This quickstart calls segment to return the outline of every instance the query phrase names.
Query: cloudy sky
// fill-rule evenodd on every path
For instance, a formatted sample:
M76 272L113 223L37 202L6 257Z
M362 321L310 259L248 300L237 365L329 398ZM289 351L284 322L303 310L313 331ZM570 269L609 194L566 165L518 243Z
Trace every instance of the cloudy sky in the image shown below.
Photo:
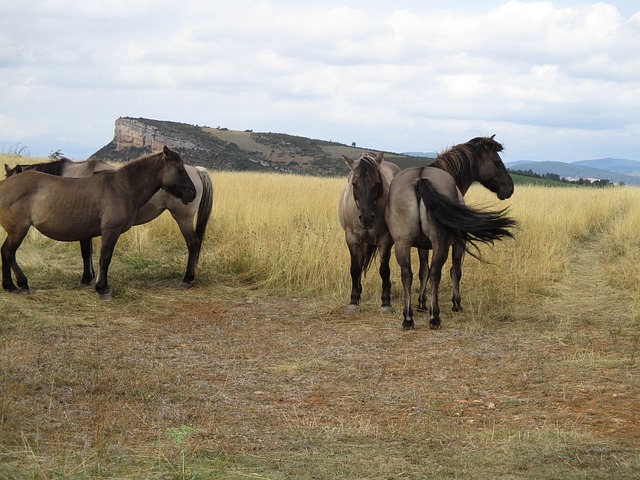
M309 0L126 0L80 1L72 0L0 1L0 145L4 154L18 149L38 158L58 150L75 159L84 159L112 140L115 120L121 116L142 117L243 130L280 132L342 142L385 151L439 151L476 136L494 134L505 145L504 160L577 160L610 157L640 159L640 3L636 0L621 1L431 0Z

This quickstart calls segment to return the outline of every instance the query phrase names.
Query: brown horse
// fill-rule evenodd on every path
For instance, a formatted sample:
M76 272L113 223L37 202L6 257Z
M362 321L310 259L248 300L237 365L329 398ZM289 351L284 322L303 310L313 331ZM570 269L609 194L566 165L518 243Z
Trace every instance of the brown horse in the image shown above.
M509 198L514 192L513 182L499 155L503 149L502 145L494 140L495 134L490 137L477 137L466 143L457 145L438 155L430 166L442 169L450 174L454 179L458 188L464 196L474 182L478 182L496 194L502 200ZM450 275L453 285L452 304L452 312L462 311L460 291L460 282L462 274L462 264L465 248L463 244L455 243L452 247L452 266L450 270ZM426 286L428 275L428 250L419 249L420 262L420 292L418 302L418 311L426 311Z
M185 274L182 281L179 285L180 288L190 288L194 283L196 269L213 203L213 187L211 179L206 170L196 167L185 165L186 170L196 189L196 196L195 201L185 204L165 190L160 190L144 205L139 210L134 221L134 226L147 223L156 218L165 210L169 211L177 223L186 243L189 254ZM76 162L63 157L55 161L26 165L21 165L11 168L5 164L6 177L29 170L34 170L58 176L76 178L87 177L97 172L117 169L109 164L95 159L82 162ZM80 241L84 267L81 283L85 285L91 284L95 278L92 254L93 247L91 238Z
M339 205L339 217L350 253L351 261L350 271L352 283L351 301L347 311L358 311L362 289L362 276L367 270L377 250L380 256L380 267L379 271L382 281L382 311L392 311L391 303L391 288L389 263L393 242L385 220L385 213L391 179L401 170L395 164L384 161L384 154L366 153L355 159L343 155L346 163L351 169L346 186L341 197Z
M450 244L454 246L454 265L451 270L454 283L454 310L459 301L459 293L456 289L461 273L462 254L466 251L476 257L478 242L491 244L496 240L513 235L509 230L517 223L506 215L506 210L487 212L465 206L463 194L453 177L443 170L430 166L409 168L398 174L391 184L386 216L389 229L396 246L396 259L400 265L404 293L403 328L410 329L414 327L413 314L411 303L411 288L413 277L411 266L411 248L416 247L420 250L421 264L420 268L422 307L426 309L426 281L431 280L430 317L430 327L435 330L441 326L438 293L442 267L445 262ZM458 156L469 160L460 162L456 170L459 174L467 167L478 180L503 199L513 195L513 183L498 154L502 147L491 138L476 138L465 144L464 149L468 154ZM434 249L430 267L425 267L428 249ZM469 244L475 249L470 251Z
M146 204L158 190L163 189L187 205L196 198L196 189L185 168L183 161L179 155L165 147L163 151L131 162L116 171L106 171L84 178L64 178L33 171L13 176L0 182L0 224L8 234L0 250L2 261L2 287L9 292L29 291L28 281L16 261L16 252L32 225L47 237L61 241L90 241L93 237L101 236L100 268L95 288L103 300L112 298L106 275L118 237L132 226L141 207ZM12 269L15 274L18 287L14 284L11 274Z

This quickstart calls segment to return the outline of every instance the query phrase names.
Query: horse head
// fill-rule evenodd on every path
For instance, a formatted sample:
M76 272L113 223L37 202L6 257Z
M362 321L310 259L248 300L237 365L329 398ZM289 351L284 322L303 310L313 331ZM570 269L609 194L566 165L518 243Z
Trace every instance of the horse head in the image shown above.
M361 227L365 229L372 229L375 218L376 203L382 195L383 189L382 179L379 168L385 156L382 152L375 155L372 153L363 154L356 160L343 155L346 163L352 170L351 177L351 186L354 200L358 210L358 219Z
M23 169L21 165L18 165L12 168L6 164L5 165L5 170L6 176L7 178L12 176L18 173L22 173Z
M196 198L196 189L185 168L183 160L178 153L171 150L165 146L163 149L163 153L165 164L162 177L162 188L174 196L182 200L183 204L188 204Z
M510 197L514 191L514 185L511 177L499 154L503 150L503 146L494 140L495 134L490 137L479 137L471 141L477 145L479 152L477 166L477 180L488 189L495 193L500 200L504 200Z

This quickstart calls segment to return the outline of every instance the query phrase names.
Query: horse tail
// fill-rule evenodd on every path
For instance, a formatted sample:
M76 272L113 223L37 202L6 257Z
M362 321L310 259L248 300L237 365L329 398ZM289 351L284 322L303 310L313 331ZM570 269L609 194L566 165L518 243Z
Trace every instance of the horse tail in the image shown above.
M517 221L507 216L508 208L496 211L482 211L465 205L438 192L430 181L425 178L420 178L417 187L418 200L426 206L433 219L447 229L453 237L454 242L464 242L465 250L471 255L478 258L478 243L493 245L494 241L507 237L514 238L511 229L517 226ZM420 210L421 221L425 224L427 220L423 217L422 206ZM470 250L469 245L473 246L474 251Z
M201 199L198 209L195 231L200 243L202 243L206 232L207 226L213 207L213 185L209 174L206 169L197 168L198 174L202 182L203 188Z
M365 253L363 261L362 269L361 271L365 276L367 272L376 255L377 251L377 246L373 244L367 244L366 246Z

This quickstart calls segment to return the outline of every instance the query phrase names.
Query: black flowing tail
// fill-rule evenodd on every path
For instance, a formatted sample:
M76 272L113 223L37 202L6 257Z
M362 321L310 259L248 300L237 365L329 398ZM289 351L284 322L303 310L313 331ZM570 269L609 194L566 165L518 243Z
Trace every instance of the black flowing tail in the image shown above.
M454 237L454 241L464 242L465 250L471 255L478 258L478 243L489 244L493 245L494 241L507 237L514 238L510 230L517 226L517 221L507 216L508 208L496 211L482 211L462 204L438 192L430 181L425 178L420 178L417 187L418 200L424 202L432 217L445 228ZM420 218L422 222L426 222L421 208ZM469 245L473 246L474 251L470 250Z
M195 231L200 243L203 242L208 223L213 207L213 185L210 177L208 171L198 168L198 173L203 185L203 190L202 195L198 209Z

